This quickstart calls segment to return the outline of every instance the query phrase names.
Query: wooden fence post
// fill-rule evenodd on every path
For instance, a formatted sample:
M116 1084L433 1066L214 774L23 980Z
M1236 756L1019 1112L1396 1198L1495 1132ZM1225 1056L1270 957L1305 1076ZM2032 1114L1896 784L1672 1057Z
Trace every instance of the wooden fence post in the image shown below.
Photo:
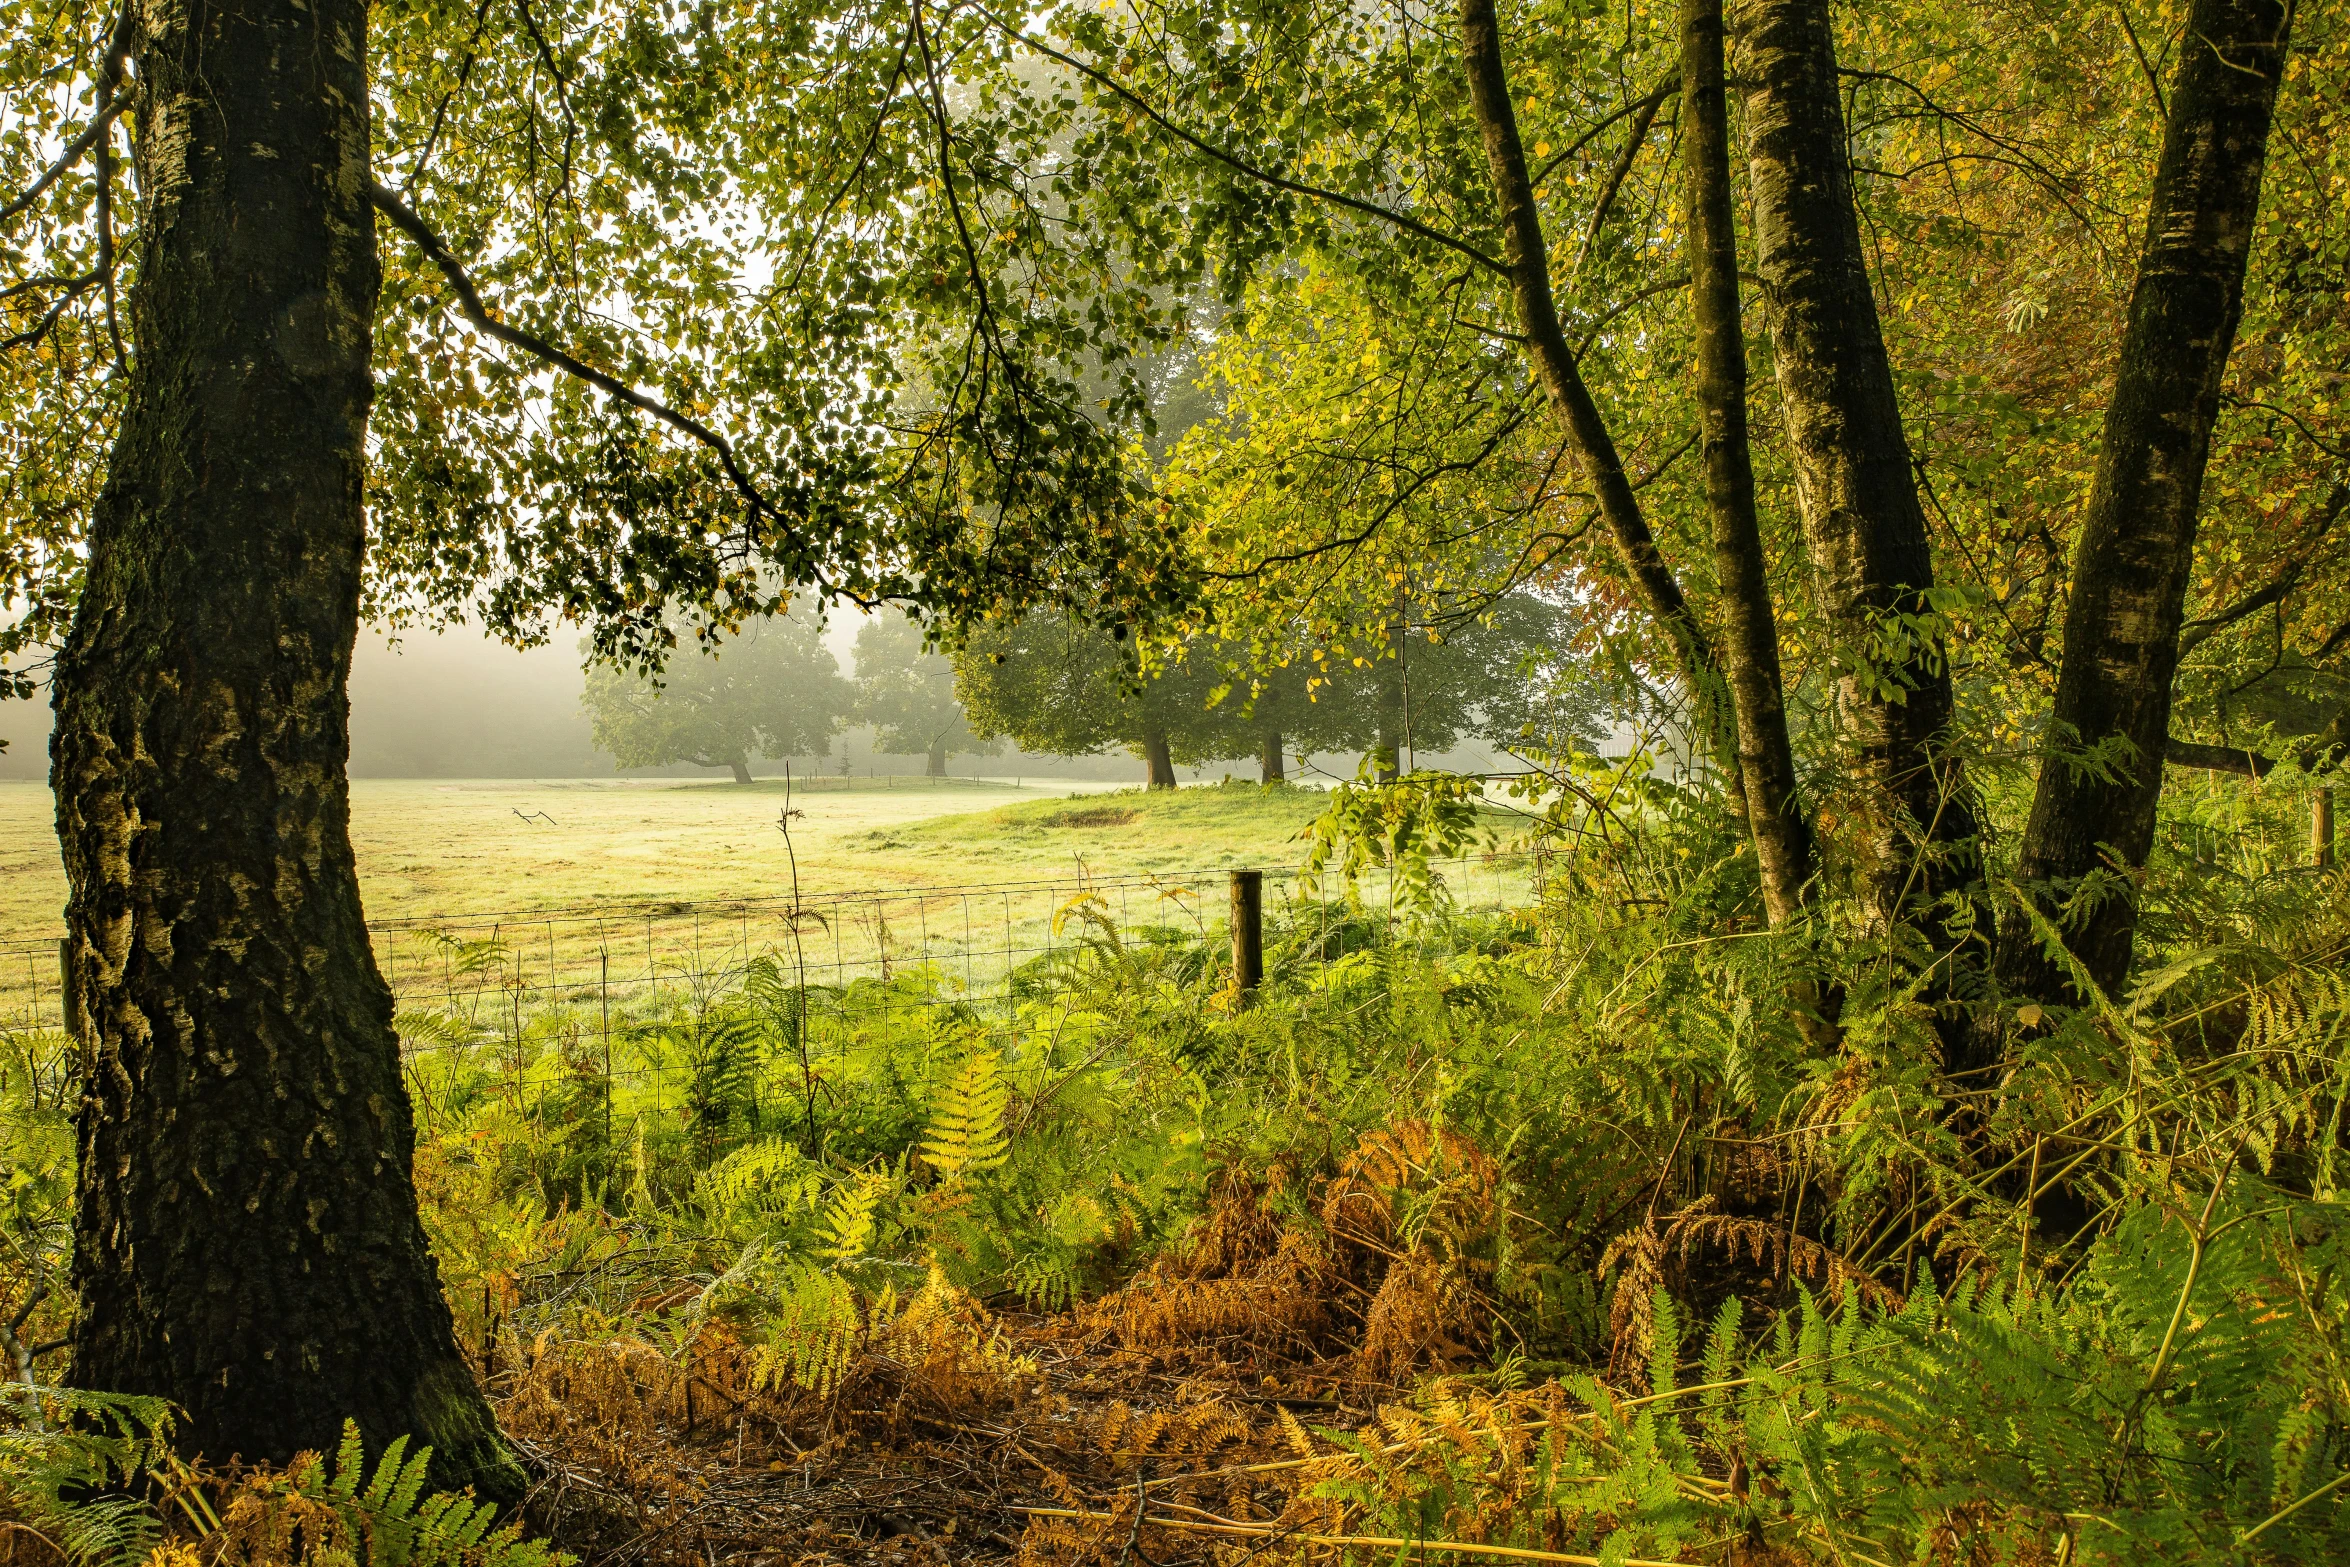
M1263 873L1258 870L1236 870L1231 873L1230 922L1235 990L1244 996L1252 993L1261 985L1263 978L1262 901Z

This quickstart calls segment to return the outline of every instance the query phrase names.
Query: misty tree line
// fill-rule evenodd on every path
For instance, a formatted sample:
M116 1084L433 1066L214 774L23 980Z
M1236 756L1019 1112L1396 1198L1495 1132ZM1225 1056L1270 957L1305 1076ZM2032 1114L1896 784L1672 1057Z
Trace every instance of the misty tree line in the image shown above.
M950 756L995 753L1005 741L1026 752L1079 757L1123 746L1144 760L1149 787L1174 787L1176 767L1238 760L1255 764L1264 783L1284 782L1292 763L1329 752L1363 752L1375 777L1394 778L1420 752L1441 753L1469 740L1553 750L1603 738L1610 706L1609 684L1560 656L1569 629L1565 611L1532 594L1515 594L1452 627L1383 626L1360 653L1256 662L1246 646L1198 638L1146 664L1129 642L1049 612L982 628L949 656L928 647L918 623L890 615L867 620L856 635L853 678L843 676L814 615L768 617L673 660L660 675L591 665L585 699L596 744L624 768L681 763L730 770L737 783L750 783L752 758L827 757L833 739L853 724L873 725L879 753L926 757L928 776L945 776Z

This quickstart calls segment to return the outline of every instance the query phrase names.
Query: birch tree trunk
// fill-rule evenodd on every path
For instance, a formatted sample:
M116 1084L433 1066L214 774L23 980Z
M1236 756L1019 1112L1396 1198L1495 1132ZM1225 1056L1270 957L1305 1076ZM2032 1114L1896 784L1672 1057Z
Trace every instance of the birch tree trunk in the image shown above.
M1955 761L1939 751L1953 716L1952 689L1939 638L1916 634L1925 622L1911 619L1888 640L1887 621L1928 615L1934 569L1886 348L1860 244L1828 0L1756 0L1742 12L1742 63L1757 266L1769 307L1777 385L1793 451L1796 486L1819 604L1839 643L1838 709L1865 815L1857 838L1859 890L1881 927L1899 918L1904 897L1937 889L1935 855L1975 838L1975 812Z
M77 1189L72 1379L81 1387L160 1395L182 1407L187 1447L211 1460L278 1461L335 1444L348 1416L375 1449L401 1433L433 1445L435 1480L511 1500L522 1485L458 1347L416 1209L410 1117L387 990L369 948L348 832L346 683L357 628L371 328L379 280L369 205L365 0L193 0L139 9L137 156L142 198L127 409L91 528L86 586L54 676L53 778L68 886L68 1011L85 1049Z
M1776 618L1757 514L1748 429L1747 368L1739 293L1737 239L1730 183L1722 0L1682 0L1683 164L1703 460L1721 605L1720 658L1731 706L1749 830L1756 851L1767 918L1776 927L1800 913L1816 869L1813 834L1800 802L1785 709Z
M2075 550L2051 729L2016 875L2049 910L2097 878L2104 881L2068 928L2068 944L2092 982L2110 994L2127 975L2137 916L2133 880L2152 844L2201 490L2226 364L2237 328L2274 104L2286 57L2290 10L2275 0L2196 0L2189 10L2113 393L2081 535ZM2027 919L2011 911L2001 930L1996 976L2011 997L2069 998L2072 983L2036 941ZM2105 768L2081 766L2072 758L2084 747L2107 752Z

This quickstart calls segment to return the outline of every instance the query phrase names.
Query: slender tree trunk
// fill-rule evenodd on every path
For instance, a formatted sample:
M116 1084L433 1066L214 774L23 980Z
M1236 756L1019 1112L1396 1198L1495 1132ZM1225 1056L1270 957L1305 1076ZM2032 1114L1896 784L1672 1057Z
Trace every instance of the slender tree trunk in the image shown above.
M1737 750L1716 655L1673 573L1661 555L1607 425L1584 380L1559 320L1545 241L1501 50L1494 0L1460 0L1462 40L1472 107L1488 156L1516 309L1530 363L1585 478L1590 483L1624 569L1643 603L1668 638L1694 714L1701 746L1732 775L1732 794L1744 802Z
M1282 734L1277 730L1267 730L1261 738L1260 753L1261 782L1268 785L1285 782L1285 760Z
M148 199L130 311L136 345L123 424L92 524L86 585L54 678L53 777L67 881L69 1014L85 1051L77 1184L73 1380L82 1387L167 1396L185 1411L184 1440L210 1460L280 1460L335 1444L347 1416L375 1447L404 1432L435 1447L435 1478L512 1499L522 1483L460 1353L419 1219L411 1173L412 1127L387 989L372 959L348 834L346 681L356 633L363 547L362 486L377 267L367 195L366 7L362 0L199 0L139 10L139 187Z
M728 760L726 764L731 770L733 780L737 785L750 785L754 780L747 764L747 759L738 756Z
M2069 944L2092 982L2109 993L2127 976L2137 914L2129 873L2142 866L2152 843L2202 483L2227 361L2237 327L2274 103L2286 56L2289 10L2274 0L2195 0L2188 13L2136 281L2087 511L2072 565L2060 671L2044 758L2017 869L2031 896L2062 899L2108 868L2119 874L2069 930ZM2012 913L2000 930L1998 978L2009 995L2056 999L2071 996L2071 982L2045 954L2022 915ZM2109 747L2110 767L2078 767L2066 753L2073 747Z
M1401 776L1405 733L1407 680L1403 640L1399 637L1394 640L1392 657L1381 659L1377 666L1375 722L1376 726L1373 753L1375 778L1382 783L1393 782Z
M945 740L943 736L933 740L927 752L927 768L929 776L937 778L947 777L947 766L948 758Z
M2334 829L2333 792L2330 787L2321 787L2313 793L2311 808L2311 863L2317 868L2324 869L2333 867L2335 835Z
M1888 619L1928 615L1933 573L1926 527L1860 239L1837 79L1829 0L1756 0L1742 12L1747 133L1758 269L1769 305L1777 383L1793 450L1796 485L1821 610L1834 628L1844 668L1837 683L1838 705L1852 751L1851 771L1865 802L1859 853L1860 890L1880 924L1898 918L1903 898L1961 879L1936 875L1935 856L1976 836L1975 810L1953 760L1941 751L1953 714L1952 688L1939 638L1916 635L1917 621L1891 643L1902 651L1881 657Z
M1756 851L1766 915L1774 927L1800 913L1816 868L1812 830L1802 810L1787 724L1775 613L1757 514L1748 430L1747 369L1738 282L1738 258L1729 164L1722 0L1682 0L1683 161L1696 344L1696 374L1708 503L1722 604L1720 656L1732 708L1749 831Z
M1146 717L1142 744L1147 772L1147 787L1154 789L1172 789L1178 786L1172 760L1170 740L1163 725L1154 718Z

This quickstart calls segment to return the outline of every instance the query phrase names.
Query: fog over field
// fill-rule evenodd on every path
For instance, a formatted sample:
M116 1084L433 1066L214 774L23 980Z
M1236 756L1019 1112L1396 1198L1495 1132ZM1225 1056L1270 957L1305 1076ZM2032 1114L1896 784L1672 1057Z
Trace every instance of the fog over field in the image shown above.
M584 681L578 654L568 639L517 651L466 626L443 632L409 632L396 642L372 628L361 632L352 674L352 776L383 778L559 778L615 776L612 758L596 751L580 700ZM1140 781L1139 763L1121 752L1073 759L1006 752L994 757L956 757L952 773ZM45 698L28 702L0 701L0 778L46 779L50 713ZM795 768L836 772L844 755L857 775L921 773L924 758L876 754L869 730L853 729L834 741L830 757L795 759ZM860 619L853 615L834 619L824 638L847 675L853 672L851 649ZM711 770L680 765L626 770L626 777L707 776ZM754 773L781 774L782 760L755 759ZM1186 777L1219 777L1220 769L1185 769Z
M584 677L578 653L568 638L525 650L514 649L467 626L443 632L413 631L394 639L372 628L361 631L351 681L352 730L351 775L358 778L513 778L704 777L714 770L682 765L620 769L595 747L581 699ZM1046 777L1139 783L1142 764L1122 749L1072 758L1006 750L994 756L956 756L948 771L961 776ZM48 773L49 708L45 696L29 702L0 701L0 779L46 780ZM856 727L834 740L829 756L791 759L796 770L838 773L844 757L856 776L920 774L925 758L877 753L870 728ZM854 673L853 644L862 618L852 614L833 619L823 638L846 676ZM1500 760L1475 747L1439 756L1421 752L1422 764L1488 770ZM1185 782L1255 776L1252 764L1232 763L1177 769ZM1315 758L1320 771L1352 777L1357 756L1333 753ZM785 761L755 758L753 772L780 776Z

